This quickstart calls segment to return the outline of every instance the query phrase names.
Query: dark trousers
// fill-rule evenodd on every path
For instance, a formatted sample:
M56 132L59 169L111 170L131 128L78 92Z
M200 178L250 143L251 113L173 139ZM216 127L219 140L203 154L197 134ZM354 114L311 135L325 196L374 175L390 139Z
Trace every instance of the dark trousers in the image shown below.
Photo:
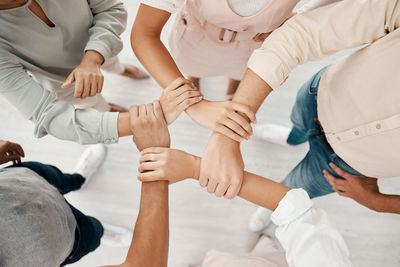
M95 250L100 244L100 240L103 234L104 230L100 222L94 218L84 214L75 208L66 201L70 207L72 212L75 217L77 224L75 235L75 241L73 249L71 253L65 261L60 265L62 266L76 262L89 253ZM56 188L63 196L66 193L80 189L85 180L85 178L79 174L66 174L62 172L57 168L51 165L44 164L37 162L22 162L21 164L13 165L8 167L25 167L35 172Z

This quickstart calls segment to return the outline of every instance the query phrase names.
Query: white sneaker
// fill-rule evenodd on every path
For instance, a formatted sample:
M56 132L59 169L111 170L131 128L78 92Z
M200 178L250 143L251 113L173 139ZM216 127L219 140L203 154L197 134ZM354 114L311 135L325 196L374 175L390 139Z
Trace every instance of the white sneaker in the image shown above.
M105 145L101 144L95 144L97 145L92 145L83 152L77 164L75 169L75 173L81 174L82 176L86 178L85 182L82 187L86 186L89 181L93 176L94 174L99 168L104 161L106 154L107 150Z
M281 145L287 145L286 141L290 133L291 129L284 126L279 125L275 124L262 124L260 125L255 125L253 129L254 129L254 136L255 136L266 141Z
M133 232L123 227L102 223L104 229L104 233L101 242L106 245L114 247L125 247L130 246L132 239L133 236Z
M249 221L248 228L250 231L258 233L265 229L271 222L271 216L273 212L272 210L266 209L262 207L258 207L257 209L252 215Z

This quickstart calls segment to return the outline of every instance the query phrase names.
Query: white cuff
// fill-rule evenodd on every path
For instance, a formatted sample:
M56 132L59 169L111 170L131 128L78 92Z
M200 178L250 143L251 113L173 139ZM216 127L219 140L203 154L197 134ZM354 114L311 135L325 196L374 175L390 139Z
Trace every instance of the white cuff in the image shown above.
M271 220L278 226L287 224L295 220L309 210L312 206L312 202L307 193L304 189L293 189L288 191L284 198L280 201L278 206L271 216Z

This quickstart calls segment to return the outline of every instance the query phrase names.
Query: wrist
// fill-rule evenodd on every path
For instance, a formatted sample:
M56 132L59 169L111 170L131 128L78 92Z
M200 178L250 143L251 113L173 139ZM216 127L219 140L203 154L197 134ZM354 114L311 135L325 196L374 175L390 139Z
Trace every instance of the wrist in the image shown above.
M201 158L193 155L191 155L191 167L192 173L191 178L196 179L194 180L199 180L200 174Z
M379 193L374 193L374 194L370 196L370 200L371 200L370 204L371 204L369 208L377 212L384 212L385 203L386 195L382 194L378 192Z
M228 145L236 145L240 147L240 142L234 140L218 132L213 132L211 138L212 138L216 140L221 144Z
M120 112L118 116L118 133L119 137L121 137L133 135L133 132L131 128L130 121L130 113L128 112Z
M85 53L81 62L83 64L90 64L100 66L104 61L104 57L98 52L94 50L87 50Z

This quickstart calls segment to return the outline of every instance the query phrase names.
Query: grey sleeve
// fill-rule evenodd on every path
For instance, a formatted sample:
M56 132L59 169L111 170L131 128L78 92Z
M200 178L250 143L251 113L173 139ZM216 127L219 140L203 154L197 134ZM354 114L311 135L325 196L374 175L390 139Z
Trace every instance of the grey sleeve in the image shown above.
M60 139L72 141L84 144L118 142L118 130L117 125L118 113L104 112L103 113L93 109L80 110L76 110L72 104L55 99L50 92L34 81L27 73L19 62L18 58L4 51L0 51L0 94L6 99L22 114L24 118L31 120L34 124L34 133L36 137L42 137L48 134Z
M115 56L123 49L123 43L120 36L126 27L127 21L127 12L123 4L120 0L87 0L93 15L93 22L89 32L90 37L85 49L85 51L90 50L94 50L101 53L105 60Z

